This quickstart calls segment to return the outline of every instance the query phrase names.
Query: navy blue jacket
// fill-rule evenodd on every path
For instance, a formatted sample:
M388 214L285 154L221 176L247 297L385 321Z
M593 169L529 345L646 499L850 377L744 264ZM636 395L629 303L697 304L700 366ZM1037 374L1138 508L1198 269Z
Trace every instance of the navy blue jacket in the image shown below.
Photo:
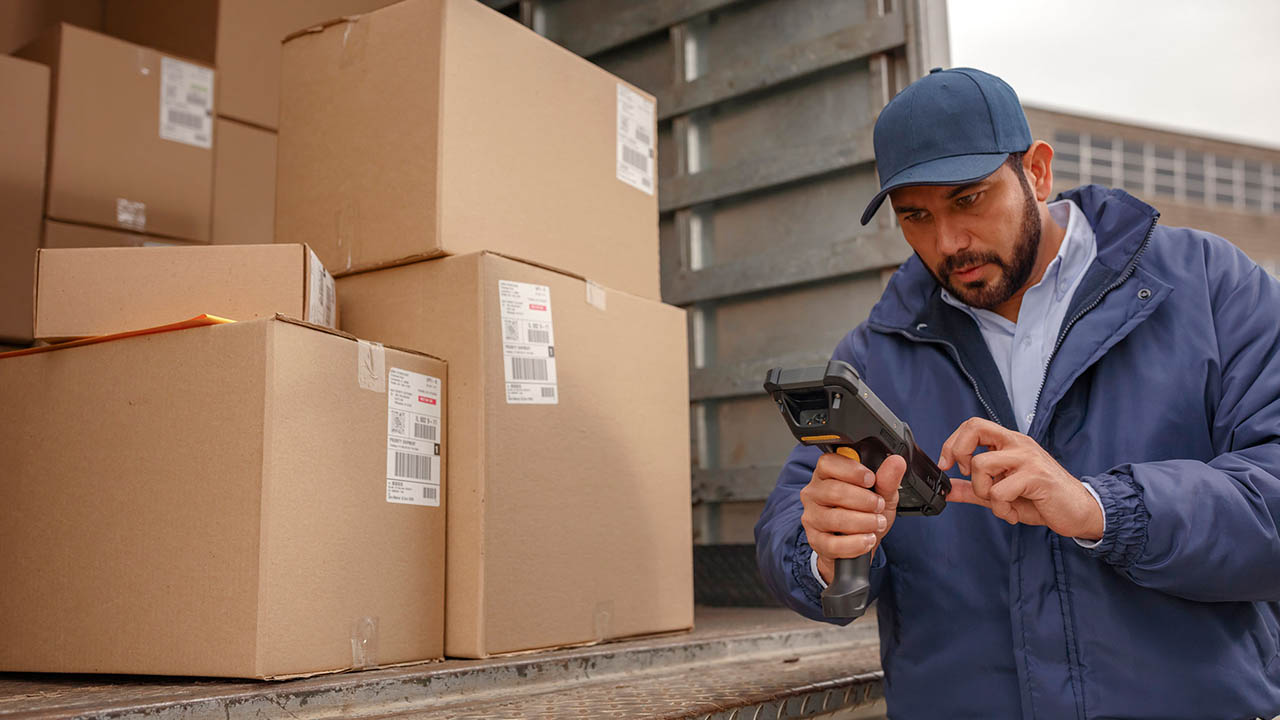
M1225 240L1200 231L1160 226L1156 210L1123 192L1090 185L1064 194L1079 204L1097 234L1098 254L1074 295L1047 370L1029 434L1072 474L1093 484L1104 506L1107 532L1091 551L1042 527L1007 524L980 506L951 504L937 517L898 517L874 558L872 574L889 711L894 720L933 718L1272 718L1280 708L1280 284ZM1017 429L999 372L976 325L965 313L942 302L938 285L915 256L898 269L871 315L839 344L833 356L851 363L892 411L910 425L920 446L936 458L945 439L968 417L984 417ZM804 615L821 621L820 588L811 575L799 493L811 477L819 451L798 446L791 454L756 528L758 562L768 585L782 601Z

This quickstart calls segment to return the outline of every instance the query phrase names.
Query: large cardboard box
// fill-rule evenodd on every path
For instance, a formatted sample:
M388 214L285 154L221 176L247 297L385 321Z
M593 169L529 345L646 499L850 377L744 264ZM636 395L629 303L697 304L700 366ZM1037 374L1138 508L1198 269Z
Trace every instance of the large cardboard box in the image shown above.
M18 54L51 66L53 73L46 214L50 218L200 242L209 240L213 167L213 71L207 67L68 24L60 24Z
M0 57L0 124L0 267L0 340L26 344L32 340L32 285L34 254L40 243L45 180L50 74L48 68L37 63L5 56Z
M438 255L490 250L573 271L600 284L651 299L660 298L654 161L655 115L652 97L474 0L409 0L360 17L344 19L284 42L277 204L277 242L308 242L336 276Z
M280 42L289 33L334 17L365 12L389 4L393 0L191 0L105 0L105 28L108 33L142 45L198 59L215 65L219 73L218 114L270 129L277 128L279 88Z
M343 326L368 338L408 347L433 349L450 360L450 448L447 586L446 654L465 657L566 645L691 627L692 593L687 343L683 310L586 283L581 279L486 252L446 258L339 278Z
M328 327L336 327L334 282L312 251L304 245L271 244L238 246L132 247L64 249L41 249L37 256L35 338L50 341L110 334L171 323L206 313L234 320L251 320L284 314Z
M138 247L198 246L194 243L121 230L49 220L45 220L43 237L40 246L44 248L83 248ZM34 264L34 251L28 260Z
M9 54L34 40L51 25L61 22L68 22L95 30L101 30L103 18L103 0L3 0L0 4L0 54Z
M218 117L216 125L212 239L213 244L257 244L273 242L275 229L276 133Z
M442 652L444 508L399 495L404 486L438 488L445 480L433 474L434 484L404 483L388 474L402 441L397 413L435 408L430 426L440 431L443 405L422 403L444 388L446 365L434 358L370 344L282 318L154 334L0 359L0 467L5 468L0 490L0 635L0 671L123 673L268 678L439 658Z

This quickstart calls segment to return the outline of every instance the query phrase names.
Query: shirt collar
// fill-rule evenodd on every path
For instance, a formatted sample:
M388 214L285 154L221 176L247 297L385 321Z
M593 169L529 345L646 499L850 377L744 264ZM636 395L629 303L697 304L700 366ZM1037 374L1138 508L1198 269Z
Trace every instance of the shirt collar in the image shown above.
M1065 234L1057 253L1046 269L1043 277L1033 288L1052 282L1055 300L1061 301L1085 270L1093 257L1090 251L1096 241L1093 230L1080 207L1071 199L1064 199L1048 205L1050 216L1058 225L1065 227ZM945 302L966 312L980 325L987 319L1001 326L1014 327L1013 323L993 312L973 308L951 295L946 289L941 288L941 297Z

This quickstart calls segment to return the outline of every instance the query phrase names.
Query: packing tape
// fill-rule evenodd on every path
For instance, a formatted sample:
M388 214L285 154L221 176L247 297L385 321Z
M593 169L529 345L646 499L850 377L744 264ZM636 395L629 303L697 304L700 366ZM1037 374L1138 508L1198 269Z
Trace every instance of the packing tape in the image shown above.
M386 389L385 368L385 352L383 344L361 340L357 340L357 379L359 387L376 392L385 393Z
M342 35L342 50L339 60L340 67L345 68L362 63L366 50L368 31L368 22L361 22L362 18L358 16L345 18L345 25Z
M586 280L586 302L596 308L602 311L606 311L607 299L607 292L605 288L590 280Z
M604 640L612 636L612 624L614 613L614 605L613 601L603 601L596 604L594 612L594 626L595 640L600 641Z
M360 617L353 620L351 629L352 669L365 669L377 666L378 636L378 622L376 617Z

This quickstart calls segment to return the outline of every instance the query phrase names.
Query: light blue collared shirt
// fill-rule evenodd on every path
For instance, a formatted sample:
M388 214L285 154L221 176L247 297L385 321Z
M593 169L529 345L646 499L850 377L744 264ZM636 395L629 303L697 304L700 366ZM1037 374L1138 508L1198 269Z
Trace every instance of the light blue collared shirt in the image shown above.
M1019 431L1025 434L1032 423L1045 375L1070 303L1088 268L1097 257L1097 245L1094 231L1080 208L1072 200L1062 200L1048 205L1050 216L1060 226L1065 227L1065 235L1057 254L1047 267L1041 280L1024 293L1016 324L995 312L968 306L943 289L940 294L945 302L966 312L976 323L1000 372L1003 383L1013 408ZM1087 482L1085 488L1102 507L1098 494ZM1076 540L1083 547L1095 547L1097 543Z
M1016 324L995 312L969 306L942 289L941 296L944 301L968 314L976 323L997 366L1014 411L1019 431L1025 434L1031 425L1047 367L1071 301L1088 268L1098 256L1095 232L1080 208L1072 201L1066 199L1047 205L1054 222L1065 228L1065 235L1057 254L1047 267L1041 280L1024 293ZM811 571L822 586L827 587L817 570L817 553L813 552L810 559ZM1098 493L1087 483L1083 483L1095 500L1102 506ZM1085 548L1096 546L1098 542L1075 540Z

